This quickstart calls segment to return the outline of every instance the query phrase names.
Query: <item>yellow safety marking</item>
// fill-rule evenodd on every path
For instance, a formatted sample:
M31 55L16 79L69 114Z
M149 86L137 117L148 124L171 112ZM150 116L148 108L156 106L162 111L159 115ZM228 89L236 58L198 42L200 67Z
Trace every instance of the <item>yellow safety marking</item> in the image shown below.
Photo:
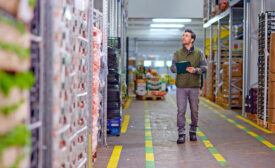
M222 114L220 114L220 117L225 118L226 118L226 116Z
M212 110L216 113L220 113L220 112L216 110Z
M186 122L191 122L191 120L189 119L185 119L188 121Z
M216 159L217 161L222 162L220 161L225 162L226 161L221 154L213 154L213 155Z
M91 152L92 146L92 136L93 135L89 134L89 155L88 153L89 159L88 158L89 164L89 168L92 168L92 150Z
M145 125L146 130L147 129L149 129L152 128L148 125Z
M212 105L220 109L221 110L226 110L224 108L218 105L203 97L200 97L201 99L205 101L211 105Z
M145 136L151 136L151 132L145 132Z
M259 136L253 132L250 131L248 132L247 133L254 137Z
M152 147L153 145L152 146L152 141L145 141L145 146L148 147Z
M208 148L213 147L212 143L210 141L206 140L203 141L206 147Z
M128 109L131 103L131 98L128 98L127 102L124 109Z
M198 136L206 136L201 132L197 132Z
M213 110L213 107L208 107L208 109Z
M120 145L118 145L114 147L113 152L110 159L108 164L107 167L108 168L116 168L119 160L122 149L122 146Z
M146 153L146 161L154 161L154 154L152 153Z
M265 140L260 142L262 142L263 143L267 146L271 148L275 147L274 145L269 142Z
M226 120L232 123L236 122L235 121L231 119L228 119Z
M239 115L237 115L236 118L238 118L251 125L265 132L270 134L274 132L268 130L264 128L259 126L253 122L247 119L246 119L243 117Z
M128 126L130 119L130 115L124 115L124 119L121 130L121 133L126 133L127 131Z
M145 119L146 124L147 123L150 123L150 119Z
M244 126L237 124L239 125L236 125L238 128L243 129L246 127L242 127Z

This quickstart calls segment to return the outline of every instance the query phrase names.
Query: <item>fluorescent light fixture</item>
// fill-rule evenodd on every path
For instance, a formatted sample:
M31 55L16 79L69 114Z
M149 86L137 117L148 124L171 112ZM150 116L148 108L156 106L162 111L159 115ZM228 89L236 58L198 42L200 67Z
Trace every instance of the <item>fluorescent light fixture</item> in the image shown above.
M166 61L166 66L169 67L172 65L172 61Z
M169 32L173 31L174 32L179 31L179 29L150 29L150 31L155 32L165 32L169 31Z
M156 18L151 20L154 22L163 23L189 23L193 20L189 19L173 19L169 18L171 19L167 18Z
M185 26L181 24L151 24L150 27L155 28L182 28Z
M155 61L155 62L154 66L157 67L164 67L164 61L158 60L160 61Z
M151 66L152 65L152 61L145 60L144 62L144 66L147 67Z

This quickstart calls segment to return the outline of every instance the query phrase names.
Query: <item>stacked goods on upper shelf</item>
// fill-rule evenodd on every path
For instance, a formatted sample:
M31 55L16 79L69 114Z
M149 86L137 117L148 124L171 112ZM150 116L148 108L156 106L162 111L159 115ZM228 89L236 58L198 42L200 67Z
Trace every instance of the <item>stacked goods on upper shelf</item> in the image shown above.
M246 98L245 108L245 112L247 113L248 118L252 120L256 120L258 118L254 116L258 115L257 114L257 88L250 88L249 90L249 94Z
M275 66L274 68L275 60L275 33L272 33L271 35L270 44L270 48L269 65L269 88L268 103L269 119L269 123L268 125L270 130L275 131Z
M101 50L102 36L102 32L98 29L94 27L93 30L93 81L93 87L92 92L93 96L93 100L92 105L93 103L92 114L92 156L95 157L97 145L98 131L98 124L100 104L100 97L99 93L100 81L100 76L99 78L101 63L101 57L102 53Z
M120 63L120 51L121 47L120 42L120 38L116 38L112 37L114 38L109 38L108 43L108 68L109 72L108 77L108 81L107 96L108 94L107 103L107 116L108 120L107 127L107 133L113 135L119 135L120 133L120 129L121 111L121 75L120 70L121 72Z
M34 82L34 78L33 73L29 71L31 59L30 54L30 33L26 25L29 24L32 18L33 7L35 4L29 7L29 2L24 0L8 1L0 0L0 7L1 11L0 18L0 94L0 167L14 167L23 168L28 167L28 158L31 141L31 134L26 124L29 114L29 92Z
M258 123L262 123L262 120L264 120L265 114L265 109L266 111L266 120L267 122L270 115L270 117L274 114L269 114L270 108L267 106L272 104L268 104L269 100L269 99L273 97L268 95L272 93L269 89L270 79L271 81L273 76L268 75L270 74L270 67L272 67L272 62L269 63L269 58L273 59L273 56L267 57L266 57L265 53L266 54L265 50L266 48L268 53L270 50L270 38L272 33L275 33L275 12L267 12L259 15L259 33L258 31L259 39L259 44L258 70L258 101L257 105L258 113ZM266 100L268 101L265 101L265 89L266 91ZM265 81L265 78L267 78L267 81ZM267 88L265 84L265 82L267 84ZM267 22L267 27L265 26L266 24ZM270 123L272 119L271 118ZM265 108L266 105L266 110ZM266 40L267 37L267 41ZM267 46L266 45L267 42ZM266 61L267 58L267 62Z

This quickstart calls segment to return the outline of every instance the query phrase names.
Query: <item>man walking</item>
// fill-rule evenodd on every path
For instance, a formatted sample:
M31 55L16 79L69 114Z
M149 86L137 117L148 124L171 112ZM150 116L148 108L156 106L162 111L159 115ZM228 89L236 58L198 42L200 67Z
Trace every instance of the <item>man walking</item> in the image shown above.
M186 29L182 37L182 41L183 47L175 52L173 57L172 64L170 68L173 73L177 73L176 64L177 62L188 61L190 62L191 66L186 68L187 73L183 73L177 74L176 81L177 91L176 89L178 111L177 118L178 134L179 136L177 142L179 144L185 143L185 127L186 119L185 117L187 102L188 99L189 101L191 113L191 121L189 134L190 136L190 141L197 141L196 133L196 129L198 126L198 115L199 101L201 82L201 75L207 71L207 62L204 55L200 49L194 47L193 44L196 38L196 34L190 29Z

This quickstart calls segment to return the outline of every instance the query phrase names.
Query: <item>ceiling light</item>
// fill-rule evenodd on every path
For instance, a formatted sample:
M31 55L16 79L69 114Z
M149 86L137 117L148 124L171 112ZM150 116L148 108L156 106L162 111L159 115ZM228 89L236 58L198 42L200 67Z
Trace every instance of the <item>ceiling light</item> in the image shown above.
M179 31L179 29L150 29L150 31L157 32L171 31Z
M182 28L185 26L181 24L151 24L150 27L157 28Z
M188 21L188 23L192 21L192 19L175 19L161 18L156 18L151 20L154 22L158 22L158 23L162 22L163 23L167 22L172 23L187 23Z

